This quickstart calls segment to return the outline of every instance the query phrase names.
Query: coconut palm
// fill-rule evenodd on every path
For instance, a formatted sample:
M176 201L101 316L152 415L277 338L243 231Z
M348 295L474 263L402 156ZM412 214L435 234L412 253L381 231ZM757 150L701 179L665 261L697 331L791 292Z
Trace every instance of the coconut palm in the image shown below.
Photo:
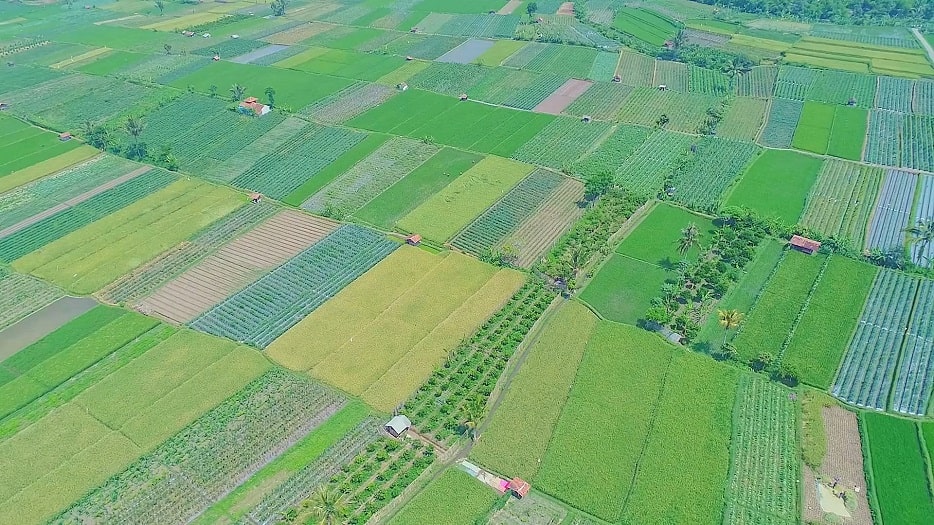
M678 252L684 257L692 248L700 246L700 232L698 226L692 222L688 226L681 230L681 237L678 242Z
M467 434L468 434L472 441L476 439L477 435L477 430L485 408L485 400L479 397L476 397L469 402L464 408L464 420L463 425Z
M322 487L313 494L310 500L310 505L315 521L318 525L338 525L347 517L348 511L347 505L341 494L326 487Z
M730 79L730 87L734 85L736 77L744 75L750 72L751 69L747 63L738 59L734 58L723 67L723 71Z
M735 309L726 310L718 309L718 319L720 326L724 328L725 331L722 346L726 344L726 340L730 330L737 328L742 321L743 317L742 313Z
M232 100L236 102L242 100L244 96L246 91L245 87L239 84L233 84L230 90L232 96Z
M914 225L904 230L910 235L909 243L919 246L919 263L926 259L928 264L931 262L931 258L925 255L928 248L934 240L934 219L921 219Z

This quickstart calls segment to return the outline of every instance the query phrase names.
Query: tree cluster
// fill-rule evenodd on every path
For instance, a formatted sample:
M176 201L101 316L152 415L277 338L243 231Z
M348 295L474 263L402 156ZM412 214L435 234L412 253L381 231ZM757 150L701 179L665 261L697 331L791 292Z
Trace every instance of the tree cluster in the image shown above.
M749 13L776 17L844 24L914 24L934 21L934 4L928 0L875 0L871 1L861 0L694 0L705 4L726 7Z

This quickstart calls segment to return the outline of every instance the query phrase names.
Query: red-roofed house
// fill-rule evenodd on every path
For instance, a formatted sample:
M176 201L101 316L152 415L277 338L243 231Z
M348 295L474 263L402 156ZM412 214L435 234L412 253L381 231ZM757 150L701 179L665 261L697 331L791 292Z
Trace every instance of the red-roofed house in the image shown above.
M821 246L820 242L798 235L794 235L790 240L789 244L793 248L810 255L817 253Z
M529 483L515 476L508 484L508 489L512 491L517 498L521 498L525 496L529 493L531 487Z
M67 141L72 139L72 136L70 132L64 132L59 135L59 139L62 141Z
M418 246L420 244L422 237L418 234L413 234L407 237L406 236L405 242L410 245L414 246Z
M249 97L240 103L238 110L244 114L250 114L258 116L266 115L271 110L269 106L263 104L255 97Z

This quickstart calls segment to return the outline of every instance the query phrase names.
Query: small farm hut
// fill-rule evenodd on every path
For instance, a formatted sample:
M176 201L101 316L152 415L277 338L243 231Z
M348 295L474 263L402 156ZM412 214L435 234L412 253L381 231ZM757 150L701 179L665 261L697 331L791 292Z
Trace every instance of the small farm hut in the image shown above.
M418 246L420 243L422 239L421 235L417 234L413 234L406 237L405 242L410 245L413 246Z
M621 76L619 75L615 75L612 80L612 82L619 83L621 83Z
M507 487L517 498L521 498L526 496L529 492L531 487L528 482L518 477L514 477L509 483Z
M220 60L220 56L217 54L215 54L212 58L213 61L218 61Z
M262 193L254 192L250 194L250 199L252 203L256 203L260 202L263 197Z
M411 33L416 33L418 32L418 28L416 27L412 27L410 30Z
M407 83L403 82L402 82L398 84L397 85L397 89L401 91L405 91L409 88L408 87Z
M585 123L589 123L592 121L592 117L588 115L584 115L583 117L582 115L581 121Z
M194 37L195 35L196 34L192 31L186 30L181 32L182 35L188 37Z
M820 249L822 243L799 235L795 235L790 239L789 244L792 248L807 254L812 255Z
M465 93L461 93L463 94L460 94L459 99L460 101L464 101L468 100L469 96Z
M413 61L414 59L414 57L407 55L405 58L406 61Z
M404 415L400 414L393 417L390 421L386 423L385 428L388 433L394 437L399 437L407 430L411 427L411 421Z
M59 140L65 142L63 141L68 141L72 139L72 136L70 132L64 132L59 135Z
M658 90L661 91L667 91L667 85L663 84L661 84L658 86Z
M0 111L4 110L8 110L10 107L10 105L8 103L0 102Z
M246 115L262 116L268 114L270 110L269 106L263 104L255 97L249 97L240 103L238 108L239 112Z

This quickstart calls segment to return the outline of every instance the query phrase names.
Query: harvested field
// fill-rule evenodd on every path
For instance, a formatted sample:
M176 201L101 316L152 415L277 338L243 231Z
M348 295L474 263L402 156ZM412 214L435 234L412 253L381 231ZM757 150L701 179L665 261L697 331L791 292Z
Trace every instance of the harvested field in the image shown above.
M250 63L265 57L284 50L288 48L288 45L278 44L270 44L270 45L262 47L239 56L229 59L232 62L244 64Z
M470 39L436 59L437 62L463 64L468 64L473 62L493 46L494 42L490 40L476 39Z
M566 16L574 16L574 2L563 2L556 12L557 15Z
M0 340L0 362L5 359L49 334L68 322L96 306L97 302L90 298L63 297L15 324L3 330L3 336Z
M555 115L559 115L590 88L593 83L589 81L574 79L569 79L559 88L533 108L532 111Z
M287 210L278 214L244 235L236 239L147 298L139 302L135 307L140 311L179 324L189 322L208 309L256 279L263 273L276 267L326 236L338 226L334 222L295 211Z
M838 477L845 488L860 487L860 492L856 494L857 502L856 510L851 510L854 525L872 525L872 521L866 494L866 484L864 472L862 447L856 414L839 407L823 407L822 412L827 446L825 455L820 468L820 476L829 481Z
M510 0L496 13L499 15L507 15L511 14L522 4L522 0Z
M550 249L561 235L580 217L584 209L577 204L583 199L584 191L583 185L574 179L566 178L559 187L555 189L549 199L544 202L532 216L525 220L505 242L504 245L514 246L518 253L517 265L526 268L530 267L546 252Z
M18 273L10 272L0 267L0 330L14 323L59 298L63 295L62 291L36 278Z
M309 23L278 32L260 39L273 44L292 45L329 30L335 26L323 23Z

